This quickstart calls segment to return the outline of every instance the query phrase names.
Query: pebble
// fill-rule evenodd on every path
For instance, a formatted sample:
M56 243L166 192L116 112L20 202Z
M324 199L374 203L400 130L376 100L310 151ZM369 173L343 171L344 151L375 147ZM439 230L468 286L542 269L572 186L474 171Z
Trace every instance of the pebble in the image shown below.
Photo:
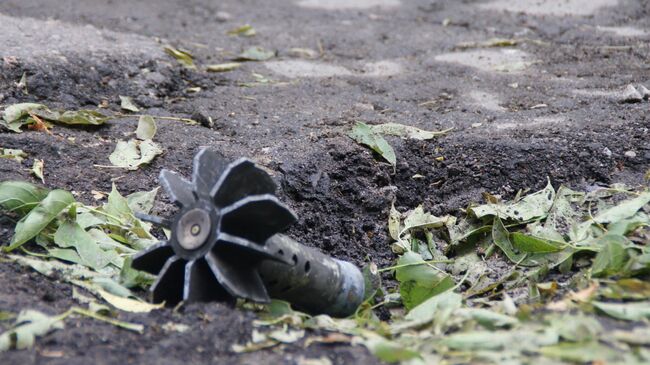
M646 100L650 99L650 90L643 85L638 85L638 90L644 99Z
M231 19L232 19L232 15L230 13L223 11L218 11L215 15L215 20L219 22L225 22Z
M612 152L609 148L605 147L602 152L603 152L603 153L606 157L610 157L612 156Z
M198 122L203 126L207 128L212 128L214 127L214 123L212 119L208 115L208 114L203 108L199 108L192 113L191 118L192 119Z
M624 152L624 154L625 156L631 158L635 158L637 156L636 152L635 152L631 150Z
M634 103L641 102L643 99L643 95L632 85L628 85L621 93L619 97L619 101L623 103Z

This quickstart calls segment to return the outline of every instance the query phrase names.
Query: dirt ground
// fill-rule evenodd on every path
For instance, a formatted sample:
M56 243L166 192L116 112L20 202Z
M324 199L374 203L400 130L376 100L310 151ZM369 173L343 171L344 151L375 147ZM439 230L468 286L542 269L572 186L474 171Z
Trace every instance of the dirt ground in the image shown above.
M165 167L189 175L193 154L206 145L233 159L247 155L270 169L280 187L279 195L300 217L288 233L299 241L360 265L372 261L382 267L393 263L386 221L392 200L401 212L422 203L434 214L451 213L480 200L484 191L510 198L520 189L541 188L549 177L555 187L563 184L578 188L615 182L639 184L650 164L650 101L622 103L620 93L628 84L650 86L650 3L643 0L523 0L509 6L507 1L357 0L210 1L206 0L114 1L62 1L7 0L0 2L0 105L32 101L64 109L95 108L104 102L109 112L119 112L119 95L130 95L146 114L213 119L214 126L191 126L175 121L159 121L156 139L166 151L149 166L133 172L94 167L106 164L116 142L135 129L137 118L124 118L96 128L54 128L54 135L29 131L19 134L0 130L0 147L23 149L30 157L21 164L0 158L0 180L19 179L37 182L29 171L34 158L45 160L45 186L75 191L79 200L93 204L92 190L109 191L114 180L123 193L155 188L159 170ZM249 340L253 315L218 304L192 304L176 312L161 310L146 315L120 314L120 319L145 324L145 334L137 335L91 320L68 320L66 329L40 338L33 349L0 353L1 364L57 364L300 363L302 359L326 356L335 364L378 362L362 347L294 344L248 354L233 354L231 345ZM0 263L0 310L38 309L51 314L63 312L73 304L70 285L48 279L15 264ZM396 122L430 130L454 128L448 135L428 142L388 138L398 154L396 170L345 135L357 119L370 124ZM246 48L258 45L278 53L267 62L250 62L228 73L206 73L200 66L227 62ZM162 51L167 44L188 50L195 56L199 70L186 70ZM250 23L258 33L253 37L229 36L226 31ZM0 241L10 241L14 222L0 216ZM188 333L166 332L161 325L168 322L188 324ZM154 213L167 216L175 209L161 196ZM509 47L495 47L494 37L516 41ZM26 72L28 95L15 85Z

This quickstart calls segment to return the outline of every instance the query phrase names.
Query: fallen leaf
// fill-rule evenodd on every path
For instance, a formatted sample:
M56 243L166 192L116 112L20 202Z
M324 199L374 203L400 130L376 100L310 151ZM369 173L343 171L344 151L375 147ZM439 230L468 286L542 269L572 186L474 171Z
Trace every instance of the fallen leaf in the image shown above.
M240 67L242 63L233 62L229 62L231 63L214 64L206 66L206 71L211 72L225 72L232 71Z
M396 158L394 150L382 136L374 131L366 124L362 122L357 122L356 124L348 135L357 142L367 146L379 154L392 165L396 167Z
M165 303L156 304L152 304L128 298L115 295L103 290L98 290L99 295L110 304L116 308L123 311L135 313L147 313L153 310L163 308Z
M386 135L390 135L419 140L428 140L446 134L454 128L452 128L441 131L427 131L411 126L395 123L384 123L386 124L372 125L370 128L375 132Z
M274 57L275 56L275 52L267 50L263 48L258 46L254 46L247 49L238 55L235 60L238 61L265 61Z
M122 96L121 94L119 97L121 103L120 105L121 109L133 112L139 112L140 110L136 105L131 97L127 96Z
M42 336L54 330L63 328L63 323L58 316L49 316L38 311L32 310L22 310L16 320L16 327L0 334L0 351L5 351L11 349L15 349L20 350L30 348L34 345L35 337Z
M136 131L136 137L141 140L152 140L155 135L157 131L157 128L155 120L152 116L147 115L143 115L139 117L138 125Z
M11 251L25 243L36 236L65 209L74 202L74 197L69 192L62 190L53 190L41 201L22 219L18 222L15 228L15 232L9 246L4 248L5 252Z
M16 162L21 163L28 156L23 150L19 149L12 149L0 148L0 158L14 159Z
M42 183L45 183L44 178L44 161L41 159L34 159L33 165L31 171L37 178L41 180Z
M251 25L247 24L246 24L233 29L232 29L227 32L227 35L237 35L247 37L251 37L256 35L256 31Z
M134 139L127 141L118 141L114 151L109 157L110 162L115 166L125 168L131 170L136 170L141 166L152 162L155 157L163 153L163 151L158 144L150 140L139 141Z
M165 52L176 59L180 64L187 68L191 69L195 69L196 67L194 63L193 56L189 52L180 50L170 46L167 46L163 48Z

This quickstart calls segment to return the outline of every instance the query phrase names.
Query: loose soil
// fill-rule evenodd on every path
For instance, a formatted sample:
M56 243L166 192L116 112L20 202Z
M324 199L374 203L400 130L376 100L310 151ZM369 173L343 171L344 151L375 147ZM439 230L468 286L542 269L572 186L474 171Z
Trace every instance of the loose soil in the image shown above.
M213 148L229 158L249 156L269 169L279 186L278 196L296 212L300 220L287 232L297 240L360 266L371 261L386 267L393 262L386 222L391 201L401 212L422 204L434 214L457 213L487 191L510 199L521 189L542 188L548 177L556 188L562 184L581 189L614 182L641 184L650 159L648 102L620 103L616 94L629 84L650 86L650 39L645 32L612 32L611 26L650 30L650 4L642 0L621 1L616 7L599 7L588 14L506 12L483 1L385 1L359 1L355 8L333 0L321 8L308 1L156 1L66 1L5 0L0 5L0 105L33 101L64 109L95 108L104 102L108 113L119 112L119 95L131 95L146 114L195 118L206 125L191 126L175 121L159 120L156 138L166 152L150 165L134 172L94 167L106 164L116 142L135 130L137 118L122 118L97 128L53 128L54 135L32 131L17 134L0 130L0 147L24 149L30 157L21 164L0 158L0 180L17 179L37 182L29 171L34 158L45 160L45 186L72 190L80 201L96 205L90 190L109 191L114 181L124 194L155 187L161 167L189 175L193 156L201 145ZM57 364L300 363L300 359L326 356L334 363L378 363L362 346L289 344L253 353L235 354L230 346L249 340L254 314L212 303L188 305L175 312L167 308L144 315L120 313L118 318L146 325L143 336L83 318L66 321L66 328L39 339L33 349L0 353L1 364ZM12 262L0 264L0 310L38 309L53 315L74 305L71 285L43 277ZM448 135L428 142L387 138L398 154L395 169L345 135L357 119L371 124L395 122L430 130L454 128ZM233 72L216 74L200 71L203 65L226 62L253 44L278 52L273 68L251 61ZM199 70L186 70L161 51L166 43L188 50L195 55ZM516 54L500 48L458 49L457 44L489 42L493 38L517 39ZM282 74L282 63L295 59L291 48L311 48L316 59L304 61L302 70ZM0 217L0 242L9 242L15 222L10 217ZM250 38L225 35L228 30L249 23L259 34ZM155 214L170 215L175 209L162 195L154 208ZM163 330L165 322L184 323L191 329L184 333ZM14 84L27 73L28 95ZM317 64L336 65L320 73ZM609 6L617 1L598 1Z

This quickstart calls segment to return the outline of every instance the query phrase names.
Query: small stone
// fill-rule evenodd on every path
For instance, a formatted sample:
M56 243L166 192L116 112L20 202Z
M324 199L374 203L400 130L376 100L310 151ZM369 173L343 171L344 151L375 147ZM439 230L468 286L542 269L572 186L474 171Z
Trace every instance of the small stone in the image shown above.
M479 123L474 123L470 126L473 128L477 128L483 125L481 124L483 123L477 122Z
M609 158L610 157L612 156L612 152L609 148L605 147L602 152L603 152L604 155Z
M211 117L209 117L207 113L204 109L200 108L196 110L195 110L193 114L191 115L191 119L195 120L203 126L208 128L212 128L214 127L214 123Z
M637 156L636 152L635 152L631 150L624 152L624 154L625 156L629 158L635 158Z
M225 22L231 19L232 19L232 15L230 13L223 11L218 11L215 15L215 20L217 20L219 22Z
M643 85L638 85L638 90L642 96L644 100L646 100L650 99L650 90Z
M639 102L643 100L643 97L641 93L632 85L628 85L620 94L619 99L620 102L625 103L635 103Z

